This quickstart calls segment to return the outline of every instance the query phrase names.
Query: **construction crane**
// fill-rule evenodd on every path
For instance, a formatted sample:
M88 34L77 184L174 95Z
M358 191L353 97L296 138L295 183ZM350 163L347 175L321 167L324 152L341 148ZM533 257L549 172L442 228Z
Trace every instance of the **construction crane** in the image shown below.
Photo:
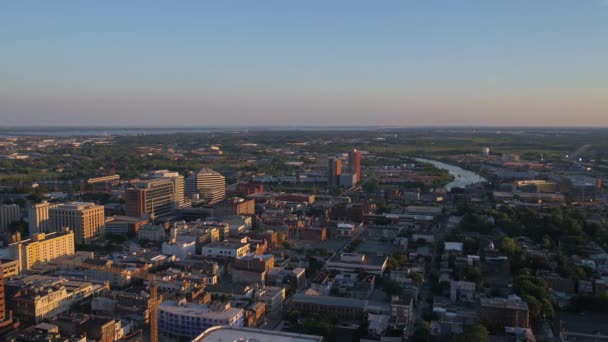
M149 282L150 286L150 305L151 311L150 316L151 338L151 342L158 342L158 307L160 303L158 296L158 286L156 276L144 271L130 273L130 276L138 278ZM79 264L77 263L69 263L71 265L88 269L111 273L119 275L123 275L125 269L111 265L105 266L101 266L84 263Z

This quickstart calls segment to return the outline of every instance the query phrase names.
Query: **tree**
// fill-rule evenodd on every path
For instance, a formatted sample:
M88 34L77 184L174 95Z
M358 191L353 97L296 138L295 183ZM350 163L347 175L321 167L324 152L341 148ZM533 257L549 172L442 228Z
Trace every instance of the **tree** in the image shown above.
M552 248L553 243L551 239L548 235L545 235L542 240L541 243L541 248L548 250Z
M513 239L509 237L504 237L502 241L501 248L503 252L509 256L514 255L519 249L517 245Z
M489 334L487 329L484 325L480 324L476 324L471 326L466 329L464 333L466 342L467 341L486 342L489 340Z
M293 326L297 326L298 324L300 313L299 311L295 310L288 312L286 319L290 324L293 328Z
M423 283L424 278L423 274L418 272L413 272L409 275L410 277L414 283L419 285Z
M378 180L374 178L371 178L364 183L362 187L365 192L370 194L377 193L380 189L380 184Z
M481 270L477 267L468 267L466 271L466 277L467 281L474 282L477 284L480 284L482 279L482 275Z
M390 296L388 297L395 295L399 295L403 292L402 291L401 285L397 282L392 280L385 280L384 283L383 288L384 286L384 291Z
M426 342L430 340L431 332L431 324L426 321L422 321L417 324L412 336L412 341L417 342Z

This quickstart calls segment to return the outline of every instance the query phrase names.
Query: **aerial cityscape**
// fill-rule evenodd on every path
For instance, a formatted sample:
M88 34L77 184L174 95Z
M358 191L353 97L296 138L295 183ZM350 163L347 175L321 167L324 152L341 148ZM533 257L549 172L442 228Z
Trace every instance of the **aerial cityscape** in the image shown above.
M440 341L523 342L565 342L608 341L608 101L608 2L601 0L475 1L281 1L85 2L61 0L35 3L3 1L0 5L0 342L263 342L436 342Z

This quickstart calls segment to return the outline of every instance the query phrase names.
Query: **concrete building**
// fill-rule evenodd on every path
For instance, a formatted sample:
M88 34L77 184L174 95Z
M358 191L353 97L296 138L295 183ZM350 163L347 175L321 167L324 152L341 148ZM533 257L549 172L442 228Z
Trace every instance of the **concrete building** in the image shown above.
M250 245L245 243L217 242L213 243L210 243L202 247L201 255L209 257L228 257L237 258L245 256L246 254L250 252Z
M194 339L207 329L217 325L232 327L244 327L244 313L243 309L237 308L232 308L229 303L216 303L208 305L189 303L183 300L178 302L172 301L166 301L159 305L158 324L159 333L165 336L182 339Z
M7 232L10 224L17 221L20 221L21 217L20 207L14 203L9 205L0 205L0 233L4 233Z
M210 168L204 168L187 177L185 181L185 191L187 196L191 196L198 195L200 199L210 203L221 201L226 198L226 186L225 177Z
M106 221L106 225L105 232L111 234L125 234L134 235L138 233L139 229L148 223L148 220L137 217L124 216L120 216L116 215L116 216L109 217Z
M258 293L258 299L266 305L266 310L269 312L280 311L284 302L286 298L286 293L284 287L274 286L268 286L261 289Z
M328 271L351 272L363 271L367 273L382 276L387 267L388 257L384 256L376 256L352 253L344 253L332 256L326 263L326 268Z
M337 188L340 184L340 177L342 172L341 161L341 160L336 158L332 158L328 160L328 187L331 188Z
M357 181L358 175L354 173L342 173L339 178L339 185L345 187L349 188L357 184Z
M361 152L356 149L354 149L348 153L349 171L349 173L354 174L356 175L355 179L358 184L361 180L361 168L360 164L361 158Z
M93 285L89 282L81 282L68 280L64 278L53 277L38 275L13 278L5 281L5 286L8 309L13 311L14 315L24 322L38 323L43 320L52 318L70 310L71 306L86 300L93 295L94 290Z
M177 172L172 172L168 170L164 169L165 170L156 170L150 173L150 177L157 179L169 179L173 182L174 190L175 208L183 208L185 203L185 178Z
M12 312L6 310L7 306L6 304L6 300L4 282L4 277L0 272L0 333L5 334L15 329L19 326L19 323L16 323L13 321Z
M247 200L237 197L224 200L218 203L214 207L214 212L215 216L220 217L232 216L237 215L251 215L255 214L255 202L253 199Z
M523 192L534 193L550 193L559 192L559 186L557 183L544 180L518 180L513 183L515 189Z
M132 278L132 270L117 264L116 264L109 260L88 258L83 263L95 268L85 268L84 273L85 279L86 279L98 282L109 282L112 287L117 287L122 288L131 284ZM120 274L109 270L110 267L117 269L121 269ZM108 268L108 270L104 270L104 268Z
M253 253L249 253L244 256L235 259L231 272L232 274L232 279L233 283L252 284L258 284L263 285L266 281L267 272L274 267L274 256L270 254L258 255Z
M105 229L104 206L88 202L71 202L49 209L49 218L53 231L61 231L62 228L67 227L71 229L75 235L75 242L78 244L88 244L94 239L103 236Z
M49 209L59 206L59 204L51 203L44 201L39 204L33 204L28 210L28 215L29 233L31 234L43 232L46 233L52 232L49 217Z
M166 236L166 231L164 227L160 225L146 224L139 229L137 236L139 240L160 241L164 240Z
M176 197L175 183L169 178L158 178L160 179L143 180L136 183L134 188L125 190L125 198L126 212L127 216L138 217L144 217L152 219L166 217L173 215L179 201Z
M481 298L481 323L490 328L498 328L511 327L530 328L530 323L529 310L526 302L504 298L500 298Z
M3 278L7 278L11 277L16 276L19 274L19 260L4 259L0 259L0 267Z
M171 235L169 241L162 244L162 254L174 256L179 259L186 259L187 257L196 253L196 245L197 241L193 239L188 236L183 236L180 238L178 238L177 233L177 228L171 228Z
M450 299L455 302L458 301L472 301L475 299L476 283L472 282L464 281L458 281L450 280Z
M307 295L303 293L297 293L292 298L291 304L293 305L294 309L299 311L304 314L308 314L327 313L336 315L339 319L352 320L360 320L366 317L368 301L359 299L328 296Z
M281 331L246 328L227 327L223 326L215 326L208 329L194 339L193 342L214 342L237 341L262 341L285 342L323 342L323 336L306 335Z
M411 329L415 320L414 309L413 311L414 303L412 296L393 296L391 299L391 315L393 326L398 329Z
M46 262L67 255L73 255L75 252L75 240L74 233L68 228L64 228L63 232L48 233L50 234L41 233L33 234L30 239L17 242L9 245L8 249L10 257L18 261L19 273L28 270L35 264L39 262Z

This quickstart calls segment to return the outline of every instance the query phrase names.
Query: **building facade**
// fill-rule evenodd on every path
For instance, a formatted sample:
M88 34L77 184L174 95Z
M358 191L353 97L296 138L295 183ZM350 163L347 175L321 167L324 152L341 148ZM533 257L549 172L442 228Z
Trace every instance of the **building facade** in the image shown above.
M349 165L349 172L352 174L356 174L356 175L355 179L357 184L361 181L361 168L360 164L361 158L361 152L356 149L351 150L348 155Z
M185 191L188 196L198 195L201 200L205 200L207 202L217 202L226 198L226 186L225 177L210 168L204 168L187 177L185 183Z
M340 184L340 180L342 167L341 164L342 164L341 160L340 160L336 158L332 158L328 160L328 187L331 188L337 188Z
M201 254L208 257L228 257L239 258L245 256L250 250L250 244L239 243L219 242L215 242L203 246Z
M175 207L180 208L184 207L185 199L185 178L177 172L172 172L168 170L156 170L150 174L152 178L159 179L170 179L174 186L174 193Z
M148 223L148 220L136 217L124 216L114 216L109 218L106 222L106 233L115 234L126 234L133 235L137 234L141 227L142 227Z
M530 323L529 310L526 302L504 298L483 298L481 301L481 323L490 328L516 327L525 328L530 328Z
M80 282L72 281L62 278L35 275L16 279L5 280L5 289L7 293L7 308L13 311L13 314L18 317L21 321L37 323L45 319L50 319L70 310L71 306L87 299L93 295L93 285L89 282Z
M0 233L7 232L10 224L16 221L20 221L21 217L20 207L14 203L9 205L0 205Z
M63 232L48 233L50 234L41 233L33 234L31 239L21 241L9 245L9 253L12 258L18 261L19 273L28 270L35 264L39 262L46 262L67 255L73 255L75 252L75 240L74 233L68 228L64 228Z
M60 231L65 227L69 228L75 233L75 242L78 244L88 244L94 239L103 236L105 229L104 206L88 202L73 202L71 203L63 204L49 210L49 219L53 231Z
M216 303L208 305L189 303L182 301L178 302L172 301L166 301L159 305L158 324L159 332L163 335L176 338L191 339L195 338L208 328L215 326L244 327L244 313L243 309L237 308L233 308L227 303Z
M255 202L253 199L247 200L240 198L232 198L219 202L214 208L214 215L218 217L222 217L238 215L251 215L255 214Z
M39 233L43 232L46 233L52 232L49 217L49 209L59 206L59 204L49 203L45 201L38 204L33 204L28 210L28 216L29 230L30 234Z
M174 210L178 208L179 199L175 198L176 191L174 182L168 178L158 178L160 179L144 180L136 183L134 188L125 190L125 197L126 215L134 217L146 217L151 219L170 216L174 214Z

